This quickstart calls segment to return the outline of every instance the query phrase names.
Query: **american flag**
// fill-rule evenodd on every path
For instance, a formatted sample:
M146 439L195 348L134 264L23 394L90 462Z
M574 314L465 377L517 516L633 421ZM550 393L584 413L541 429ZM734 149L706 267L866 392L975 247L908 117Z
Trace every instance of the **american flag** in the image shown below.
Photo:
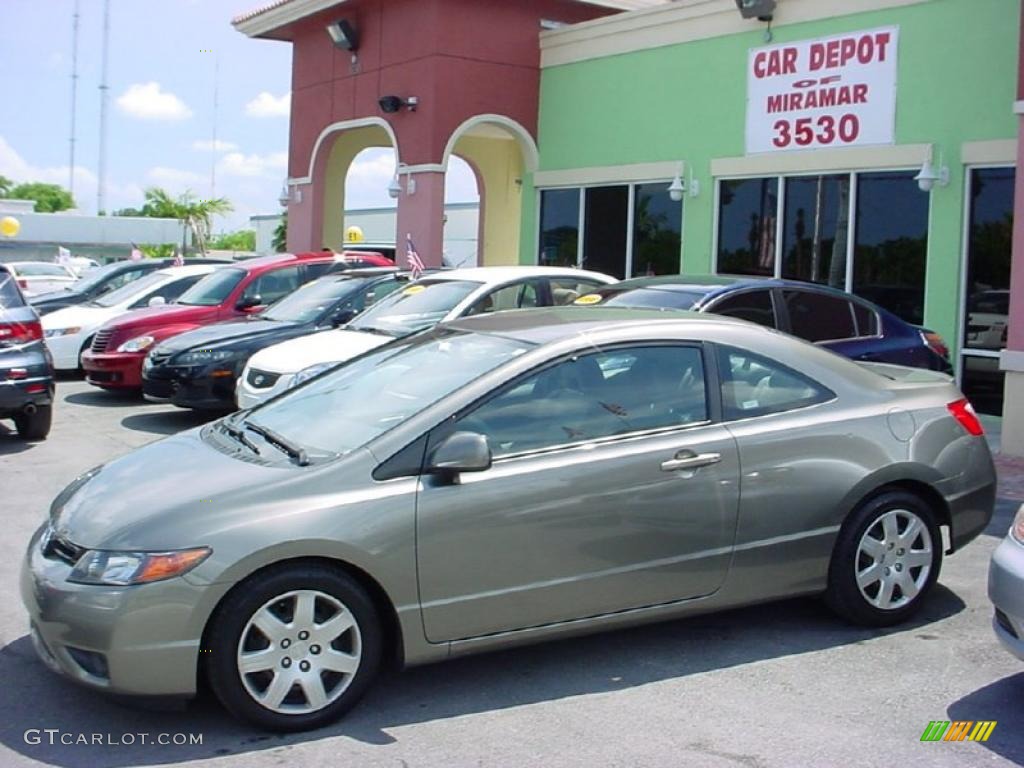
M417 252L412 241L411 234L407 234L406 249L407 262L412 273L413 279L418 279L425 269L425 266Z
M143 258L143 254L136 244L132 243L132 249L130 255L130 260L135 261L139 261Z

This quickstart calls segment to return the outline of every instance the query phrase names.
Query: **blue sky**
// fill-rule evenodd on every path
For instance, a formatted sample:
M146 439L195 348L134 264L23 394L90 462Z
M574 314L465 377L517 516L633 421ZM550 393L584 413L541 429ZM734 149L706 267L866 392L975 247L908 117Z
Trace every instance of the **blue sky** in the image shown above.
M214 223L217 231L246 227L249 214L279 212L278 198L286 170L291 47L286 43L250 39L230 26L231 17L263 4L266 0L111 0L107 161L107 210L141 205L144 188L159 185L177 194L189 188L198 196L209 196L214 173L217 195L230 199L236 212ZM68 186L73 0L4 0L0 33L0 61L6 74L0 93L0 174L18 181L46 181ZM80 14L75 199L83 213L96 211L103 0L79 0ZM350 208L393 205L385 192L395 164L390 150L371 150L360 156L349 173L346 197ZM465 166L454 164L448 180L448 200L476 200L475 182ZM215 70L218 86L217 145L213 147Z

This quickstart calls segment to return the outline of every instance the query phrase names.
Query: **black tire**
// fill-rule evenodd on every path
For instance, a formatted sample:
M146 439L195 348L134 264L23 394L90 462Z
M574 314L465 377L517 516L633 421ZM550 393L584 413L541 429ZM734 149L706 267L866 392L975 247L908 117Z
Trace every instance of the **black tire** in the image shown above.
M78 364L76 370L77 373L84 374L84 368L82 365L82 354L91 348L94 336L91 336L86 339L79 351L78 356Z
M322 564L298 564L268 569L256 574L228 595L211 620L202 654L208 680L216 696L233 715L265 729L286 732L303 731L322 727L338 719L363 696L378 671L382 652L382 636L379 616L372 601L356 581L342 571ZM237 655L242 648L243 632L251 639L250 619L268 606L287 605L288 595L297 591L316 591L341 603L355 620L356 632L360 653L358 666L354 674L336 676L346 684L339 696L321 708L311 712L285 713L263 706L249 690L262 684L259 676L274 675L265 684L264 693L268 693L279 672L275 663L274 672L259 672L244 679L238 667ZM297 652L295 666L316 659L310 653L317 653L314 636L304 643L309 649ZM287 689L291 692L280 704L286 706L290 698L301 697L309 704L301 684L295 683ZM282 654L291 654L284 645L268 641L266 649ZM320 676L324 690L331 684L323 677L336 674L331 672L314 673ZM300 646L296 629L296 639L287 639L293 650ZM318 598L317 609L327 601ZM289 655L288 666L294 665Z
M50 430L52 421L52 405L37 406L36 411L31 415L23 413L14 416L14 420L19 436L23 439L33 441L45 440Z
M918 611L937 580L940 572L942 559L942 540L935 513L925 501L913 493L893 490L874 497L864 502L847 518L840 531L831 560L825 597L827 603L837 614L854 624L875 627L891 626L902 622ZM924 532L916 534L913 540L901 547L899 542L892 549L890 539L883 530L886 515L903 538L908 533L911 516L918 519ZM907 586L918 591L909 597L899 585L889 587L888 598L883 583L908 578ZM861 550L862 541L867 546L878 548L883 554L875 556ZM865 584L864 591L858 583L858 573L864 574L865 582L878 577L879 581ZM924 548L926 540L930 540L931 557L929 563ZM870 530L873 542L867 542L866 535ZM889 603L887 608L872 602Z

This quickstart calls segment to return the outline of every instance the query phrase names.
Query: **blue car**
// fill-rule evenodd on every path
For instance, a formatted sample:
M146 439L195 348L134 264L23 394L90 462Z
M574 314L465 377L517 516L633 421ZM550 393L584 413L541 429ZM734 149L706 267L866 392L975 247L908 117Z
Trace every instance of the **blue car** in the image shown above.
M735 317L780 330L821 345L855 360L890 363L952 373L947 346L938 334L906 322L887 310L864 299L830 287L790 280L671 275L635 278L610 285L575 299L576 305L656 308L708 312Z

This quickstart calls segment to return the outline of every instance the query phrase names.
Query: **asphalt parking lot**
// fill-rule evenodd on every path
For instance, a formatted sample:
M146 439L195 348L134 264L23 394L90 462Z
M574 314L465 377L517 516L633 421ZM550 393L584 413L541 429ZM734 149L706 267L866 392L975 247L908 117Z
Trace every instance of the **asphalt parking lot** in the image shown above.
M0 503L5 531L0 544L0 765L113 766L145 765L290 766L709 766L882 765L981 766L1024 765L1024 665L1003 651L990 630L991 608L985 593L988 559L1020 502L1003 498L987 534L944 563L940 586L916 622L883 632L846 626L811 598L486 655L386 676L344 721L321 731L290 736L264 735L230 719L208 695L182 708L115 702L55 677L34 656L16 583L25 542L44 518L51 498L80 472L141 445L203 422L204 416L99 392L80 381L61 381L51 437L43 443L25 444L0 425ZM998 720L987 743L921 743L922 732L932 720ZM202 734L202 744L143 744L139 734ZM95 734L103 734L104 744L89 743Z

